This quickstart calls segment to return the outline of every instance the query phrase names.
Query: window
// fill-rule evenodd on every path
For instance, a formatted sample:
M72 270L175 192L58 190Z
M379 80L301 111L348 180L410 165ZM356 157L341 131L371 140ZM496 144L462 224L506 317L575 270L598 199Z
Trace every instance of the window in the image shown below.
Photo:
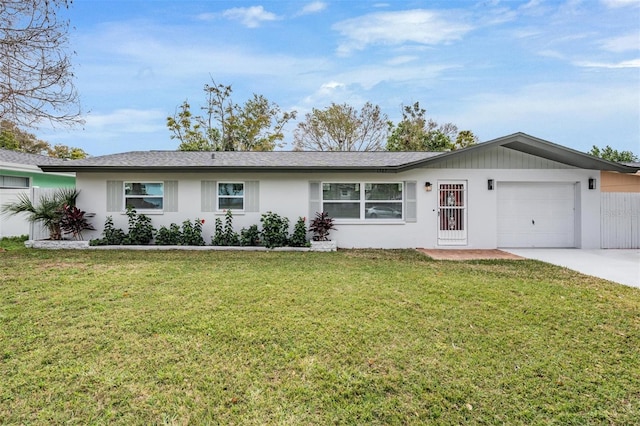
M217 206L218 210L244 210L244 206L245 192L244 183L237 183L219 182L217 186Z
M4 175L0 175L0 187L5 188L29 188L29 178L27 177L10 176Z
M124 182L124 195L125 207L132 207L138 210L163 210L164 206L164 182Z
M403 183L322 183L322 210L334 218L339 219L375 220L384 219L403 219Z

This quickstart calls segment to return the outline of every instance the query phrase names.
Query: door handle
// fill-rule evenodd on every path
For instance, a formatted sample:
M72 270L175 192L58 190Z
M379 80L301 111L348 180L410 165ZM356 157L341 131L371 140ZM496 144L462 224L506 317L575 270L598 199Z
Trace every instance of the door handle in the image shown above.
M535 225L535 220L532 219L531 223L532 221L532 225Z

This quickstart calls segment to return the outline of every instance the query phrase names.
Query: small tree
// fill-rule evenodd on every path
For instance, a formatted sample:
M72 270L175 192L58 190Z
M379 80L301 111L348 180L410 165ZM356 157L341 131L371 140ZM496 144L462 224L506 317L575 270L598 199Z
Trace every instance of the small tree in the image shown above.
M211 84L205 84L206 105L200 108L203 112L202 116L191 113L191 106L187 100L183 102L174 116L167 118L167 126L171 133L171 138L180 141L179 150L186 151L273 151L284 137L283 128L288 121L295 118L296 112L282 112L278 105L267 100L264 96L255 94L243 105L236 104L231 100L232 89L230 85L217 84L213 79Z
M458 131L457 125L451 123L439 124L426 116L426 110L420 107L419 101L410 106L403 106L402 111L403 118L398 124L388 123L389 135L386 147L388 151L445 151L463 148L477 143L477 137L469 130Z

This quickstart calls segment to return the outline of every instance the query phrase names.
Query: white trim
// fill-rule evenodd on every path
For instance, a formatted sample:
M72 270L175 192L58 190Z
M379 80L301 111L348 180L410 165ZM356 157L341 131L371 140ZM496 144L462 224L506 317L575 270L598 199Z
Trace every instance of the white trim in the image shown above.
M146 215L151 214L163 214L165 205L165 181L143 180L126 180L122 182L123 193L122 191L123 201L122 205L124 208L123 214L126 214L127 206L127 198L162 198L162 208L136 208L136 212L143 213ZM162 195L154 195L156 194L149 195L131 194L127 195L126 190L126 184L160 184L162 189Z
M231 210L234 213L240 214L245 212L246 202L246 190L247 186L245 181L227 181L217 180L215 187L215 195L216 199L215 212L217 214L225 214L227 210ZM222 198L226 198L229 199L233 198L238 199L242 199L242 209L234 209L220 208L220 199L221 197L219 192L221 184L228 185L233 185L242 184L242 196L232 195L222 195Z
M336 224L405 224L405 212L406 190L404 181L372 180L344 181L346 180L331 181L320 181L320 206L321 210L326 211L324 207L325 203L342 204L359 204L359 218L343 218L333 217ZM358 185L357 190L359 193L359 199L346 199L324 200L324 184L335 184ZM397 200L366 200L367 185L398 185L400 189L401 198ZM400 204L401 218L366 218L366 203L387 204Z

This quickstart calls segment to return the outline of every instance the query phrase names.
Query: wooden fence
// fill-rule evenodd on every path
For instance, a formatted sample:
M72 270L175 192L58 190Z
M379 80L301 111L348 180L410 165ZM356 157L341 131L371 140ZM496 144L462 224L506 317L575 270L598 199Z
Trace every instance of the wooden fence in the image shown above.
M601 195L601 247L604 249L636 249L640 248L640 193L625 193L603 192Z

